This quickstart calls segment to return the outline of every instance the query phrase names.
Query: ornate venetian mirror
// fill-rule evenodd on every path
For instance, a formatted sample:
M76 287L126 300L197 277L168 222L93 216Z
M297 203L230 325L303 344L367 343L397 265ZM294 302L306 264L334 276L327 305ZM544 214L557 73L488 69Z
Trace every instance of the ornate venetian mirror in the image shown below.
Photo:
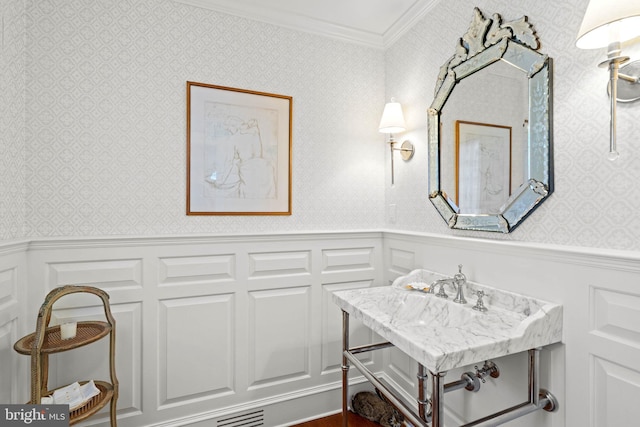
M441 67L435 90L435 96L428 112L429 198L450 228L509 233L553 192L552 136L551 123L551 59L539 52L539 41L526 16L511 22L504 22L498 13L486 19L477 7L467 33L458 41L455 54Z

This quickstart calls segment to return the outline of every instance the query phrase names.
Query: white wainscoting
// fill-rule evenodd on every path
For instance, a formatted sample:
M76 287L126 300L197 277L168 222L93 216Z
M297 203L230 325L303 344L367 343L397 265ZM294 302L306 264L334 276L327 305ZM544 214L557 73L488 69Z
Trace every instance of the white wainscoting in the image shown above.
M257 417L267 426L283 426L338 411L340 407L341 316L330 295L337 290L383 285L417 267L453 274L461 263L469 280L543 298L564 304L564 342L544 349L541 362L541 383L560 400L558 413L537 412L508 425L527 427L631 426L637 419L629 409L640 395L640 254L384 231L286 234L246 236L206 236L135 238L40 239L0 244L0 402L20 403L29 399L29 358L13 351L13 342L34 329L37 311L48 291L65 284L93 285L107 290L117 324L117 371L120 382L119 427L182 426L218 427L224 420ZM521 354L498 359L501 378L488 380L477 394L459 390L446 395L447 422L463 423L526 399L526 357ZM108 378L106 360L107 342L101 342L51 357L50 385L61 385L83 378ZM399 351L361 356L366 363L404 390L406 398L415 398L415 363ZM91 296L70 295L56 303L54 321L101 317L100 301ZM352 321L351 344L356 345L375 341L370 330ZM448 372L446 381L454 381L471 366ZM84 424L106 426L106 416L98 416ZM355 384L363 381L352 372Z
M382 233L374 232L247 236L204 236L167 238L55 239L35 240L23 246L19 259L13 253L0 258L0 354L14 363L0 366L3 380L0 389L1 401L22 402L29 397L28 357L17 355L12 348L14 341L33 330L37 312L46 294L55 287L70 284L97 286L109 292L111 308L117 323L117 374L121 386L118 402L119 427L191 425L216 426L224 419L242 417L257 410L267 426L283 425L340 410L341 314L330 298L335 290L382 285ZM107 339L97 343L50 357L50 386L55 387L85 378L108 379ZM55 303L53 321L94 319L104 317L100 301L93 296L72 294ZM357 342L370 343L373 335L357 322L352 328ZM88 425L108 425L106 413L84 422ZM374 369L381 370L381 354ZM18 289L28 289L19 299ZM19 316L22 306L27 320Z
M553 426L558 427L588 426L597 427L613 426L624 427L637 425L637 415L627 409L640 399L640 253L590 250L438 236L387 232L384 239L385 283L417 267L449 274L456 274L458 264L462 264L468 280L541 298L563 304L563 342L545 348L541 353L541 386L552 392L559 401L559 410L555 413L540 411L506 424L521 427ZM527 374L527 356L521 353L495 360L501 371L500 379L488 379L477 394L462 390L445 394L448 425L460 425L526 400ZM396 349L385 358L385 374L391 382L402 388L406 396L416 396L415 384L416 364ZM475 370L470 366L448 372L446 382L458 380L462 372ZM467 300L475 302L474 295L467 295Z
M29 242L15 242L0 245L0 403L17 403L23 400L23 395L18 378L28 376L28 365L20 363L20 355L13 350L13 345L21 336L20 324L25 322L27 259L26 255Z

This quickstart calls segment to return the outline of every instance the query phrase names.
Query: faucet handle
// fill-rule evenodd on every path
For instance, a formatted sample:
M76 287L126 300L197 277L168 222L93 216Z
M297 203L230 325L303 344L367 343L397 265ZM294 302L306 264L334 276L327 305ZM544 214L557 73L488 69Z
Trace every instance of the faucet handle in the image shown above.
M488 310L484 304L483 301L483 297L485 296L485 292L482 290L478 290L477 292L476 290L477 300L476 305L472 307L473 309L481 312L485 312Z
M440 288L437 294L435 295L438 297L446 299L448 298L448 296L444 289L446 283L452 283L450 282L441 282L440 284Z

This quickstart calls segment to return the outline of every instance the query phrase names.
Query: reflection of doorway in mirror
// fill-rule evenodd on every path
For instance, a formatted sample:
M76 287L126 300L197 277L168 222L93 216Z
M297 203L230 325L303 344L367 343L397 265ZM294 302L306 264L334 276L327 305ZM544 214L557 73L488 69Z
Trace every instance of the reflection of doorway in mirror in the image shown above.
M501 207L511 194L511 127L499 125L461 121L457 120L456 125L456 204L461 214L499 214Z

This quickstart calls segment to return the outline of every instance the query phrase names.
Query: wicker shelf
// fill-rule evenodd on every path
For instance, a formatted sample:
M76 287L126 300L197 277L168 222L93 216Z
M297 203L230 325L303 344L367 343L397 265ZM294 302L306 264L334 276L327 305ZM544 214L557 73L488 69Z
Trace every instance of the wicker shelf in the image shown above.
M74 338L63 340L60 333L60 326L55 326L47 328L45 332L45 337L40 352L50 354L69 350L92 343L102 338L110 333L111 327L108 323L95 321L86 321L84 322L78 322L76 335ZM33 333L22 338L14 344L14 350L21 354L29 355L37 334Z
M114 393L113 385L107 382L101 381L94 381L95 386L100 390L100 394L93 397L82 405L74 409L69 411L70 425L75 424L88 418L99 411L108 404L113 397ZM49 390L42 396L50 396L57 390ZM88 381L82 381L79 385L84 385ZM33 404L33 402L28 402L28 404Z
M110 417L111 427L117 427L116 410L116 403L118 396L118 382L115 371L115 320L111 313L107 293L97 288L85 286L68 286L54 289L47 295L44 302L40 308L36 325L36 331L20 339L14 344L14 348L18 353L31 356L31 398L29 403L34 404L40 403L42 397L51 396L55 390L48 390L48 360L50 354L63 352L90 344L108 336L110 337L109 354L110 382L93 380L100 393L89 400L79 407L69 411L69 425L73 425L90 417L110 403ZM62 340L60 326L49 326L53 304L60 298L71 293L88 293L96 295L102 299L106 321L85 321L77 323L76 334L74 338ZM89 381L84 381L79 384L84 384Z

